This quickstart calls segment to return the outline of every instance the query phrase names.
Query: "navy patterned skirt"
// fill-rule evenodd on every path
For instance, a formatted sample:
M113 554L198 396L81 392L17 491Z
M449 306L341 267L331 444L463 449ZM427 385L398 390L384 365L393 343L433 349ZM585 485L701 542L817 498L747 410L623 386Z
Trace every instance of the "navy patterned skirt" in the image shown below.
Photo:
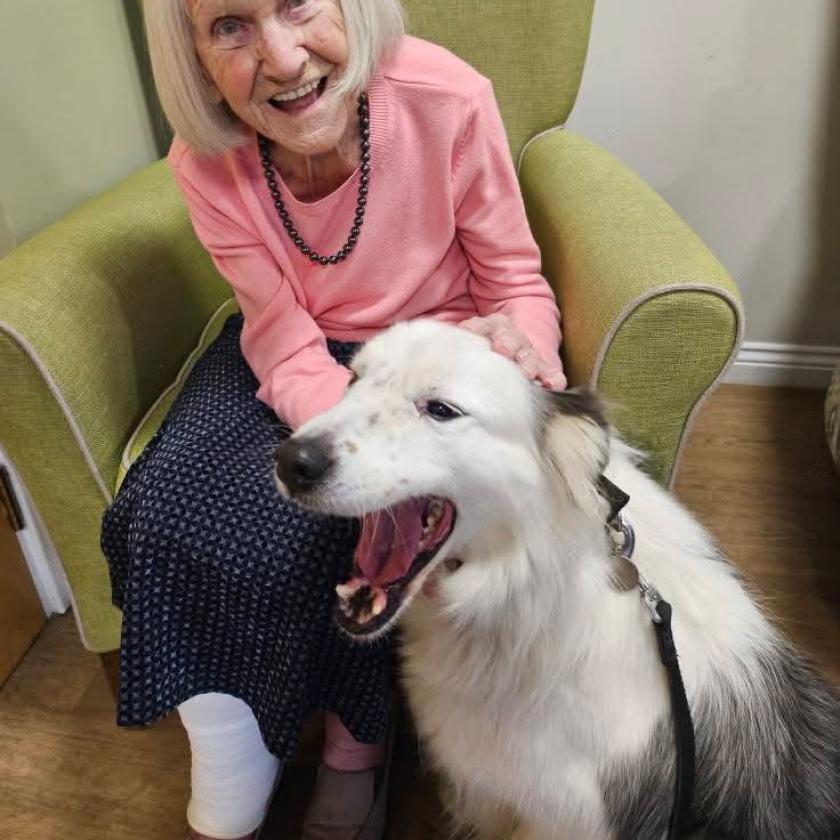
M141 725L156 721L193 695L221 691L242 699L252 708L268 748L284 761L293 754L302 723L320 708L335 711L358 741L373 743L385 735L388 713L389 644L355 644L342 635L332 620L335 583L348 575L358 532L357 522L312 514L279 497L272 478L272 452L289 431L255 395L258 384L240 351L241 315L230 317L218 338L197 363L158 433L133 465L103 521L102 547L109 563L114 604L123 611L118 724ZM330 351L339 362L346 363L358 345L330 341Z

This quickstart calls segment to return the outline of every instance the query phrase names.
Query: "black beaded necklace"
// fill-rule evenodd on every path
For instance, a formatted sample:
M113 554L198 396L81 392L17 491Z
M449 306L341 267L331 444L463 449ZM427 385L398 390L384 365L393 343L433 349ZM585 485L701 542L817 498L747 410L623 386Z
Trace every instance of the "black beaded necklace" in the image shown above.
M367 202L370 174L370 126L367 94L362 92L358 100L358 110L361 154L360 179L355 217L347 242L332 256L322 256L306 245L293 223L283 201L278 188L273 164L270 157L271 141L262 135L258 135L259 152L265 178L279 217L289 236L300 251L312 261L322 265L335 264L345 259L353 250L360 234Z

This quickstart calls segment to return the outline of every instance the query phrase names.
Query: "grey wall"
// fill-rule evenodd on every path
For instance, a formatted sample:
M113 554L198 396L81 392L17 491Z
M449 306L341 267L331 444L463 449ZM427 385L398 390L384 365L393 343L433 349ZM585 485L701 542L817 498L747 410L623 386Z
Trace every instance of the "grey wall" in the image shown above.
M833 0L704 0L597 0L590 50L579 99L568 126L599 142L646 178L700 233L740 284L745 300L748 341L840 347L840 5Z
M1 0L0 5L0 253L21 242L88 197L99 192L158 157L124 9L120 0Z

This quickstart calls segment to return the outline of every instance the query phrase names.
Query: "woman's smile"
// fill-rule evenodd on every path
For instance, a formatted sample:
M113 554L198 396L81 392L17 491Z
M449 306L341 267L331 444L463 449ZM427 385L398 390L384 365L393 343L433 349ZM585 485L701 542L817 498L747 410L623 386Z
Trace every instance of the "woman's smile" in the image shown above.
M271 106L280 111L296 113L305 110L319 101L327 87L328 75L301 85L294 90L272 96L268 101Z

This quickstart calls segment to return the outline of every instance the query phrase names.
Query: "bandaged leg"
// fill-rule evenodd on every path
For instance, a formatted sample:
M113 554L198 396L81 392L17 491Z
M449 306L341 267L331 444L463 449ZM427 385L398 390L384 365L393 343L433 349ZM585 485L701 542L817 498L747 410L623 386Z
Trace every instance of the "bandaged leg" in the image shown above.
M256 720L248 705L238 698L218 693L209 693L193 697L177 708L189 738L192 756L191 784L192 788L187 815L189 824L195 832L215 840L237 840L248 837L259 828L264 819L282 763L265 748Z

